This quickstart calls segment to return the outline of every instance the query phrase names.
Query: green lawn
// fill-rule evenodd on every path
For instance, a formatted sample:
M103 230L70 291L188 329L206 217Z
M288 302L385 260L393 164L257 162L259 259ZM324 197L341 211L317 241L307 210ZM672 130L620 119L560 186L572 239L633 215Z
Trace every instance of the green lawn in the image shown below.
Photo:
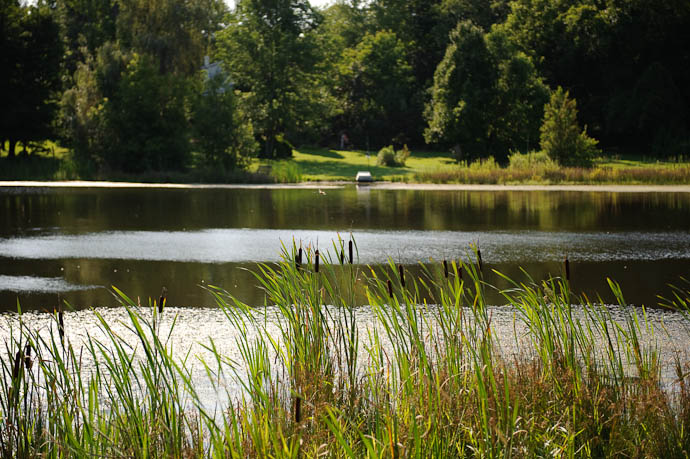
M321 149L312 149L305 148L294 151L293 160L299 165L304 180L310 181L337 180L353 180L359 171L370 171L374 179L378 181L384 180L391 181L411 180L417 173L457 167L450 153L432 152L413 152L406 162L406 167L393 167L377 166L376 161L376 152L369 152L368 156L366 151L344 151Z
M69 155L68 150L52 142L45 142L42 151L35 151L23 156L18 147L17 158L13 160L7 159L6 152L0 152L0 180L50 180L87 179L120 180L154 182L192 182L217 183L274 181L288 183L303 181L353 181L358 171L370 171L375 181L483 184L595 184L599 183L620 184L690 184L690 161L661 161L653 158L629 156L598 157L592 169L561 167L555 165L537 164L515 167L503 167L492 161L477 162L467 166L457 164L449 152L413 151L403 167L389 167L376 165L377 152L355 151L345 151L322 148L300 148L293 151L293 158L287 161L273 162L255 159L248 172L242 171L209 175L202 160L185 171L148 173L136 175L108 174L83 175ZM262 165L270 165L272 171L268 177L265 172L256 174Z

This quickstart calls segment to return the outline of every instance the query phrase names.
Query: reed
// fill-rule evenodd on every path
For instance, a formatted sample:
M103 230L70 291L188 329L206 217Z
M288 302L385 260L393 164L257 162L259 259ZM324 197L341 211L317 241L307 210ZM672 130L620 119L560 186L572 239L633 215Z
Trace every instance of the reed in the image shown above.
M485 290L495 288L482 278L477 250L462 261L424 264L417 275L390 260L385 270L341 263L344 244L339 239L331 250L306 248L304 254L318 276L300 268L300 250L294 245L284 248L281 264L260 264L254 276L265 293L265 305L247 305L217 287L208 287L236 335L236 355L232 359L211 341L205 345L214 357L203 363L215 388L219 379L241 386L240 393L227 393L222 410L210 411L201 398L186 355L176 355L169 343L178 319L166 313L171 329L162 334L159 306L165 299L141 307L122 292L113 290L126 314L126 327L137 342L117 331L97 311L99 339L88 336L81 342L64 339L64 324L57 314L44 334L26 327L20 315L6 342L0 377L5 390L0 391L0 453L4 457L128 456L133 457L304 457L613 456L682 457L690 451L690 362L680 355L676 358L676 380L671 391L661 379L661 356L643 337L651 333L645 309L607 307L571 292L567 266L565 279L511 279L494 271L509 287L500 291L505 303L501 310L512 312L516 342L506 349L495 315L500 310L486 304ZM687 312L690 289L678 288L663 306ZM611 280L610 287L621 305L626 304L619 287ZM366 297L366 306L355 305L358 292ZM81 364L86 354L95 365L87 369Z

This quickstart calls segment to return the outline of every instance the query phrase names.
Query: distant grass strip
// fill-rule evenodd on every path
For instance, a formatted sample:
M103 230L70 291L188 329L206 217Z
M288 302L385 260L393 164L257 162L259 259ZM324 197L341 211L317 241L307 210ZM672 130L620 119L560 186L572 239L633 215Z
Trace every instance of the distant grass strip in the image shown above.
M566 279L509 281L512 287L502 292L508 307L514 311L514 328L524 331L509 354L502 352L490 309L486 303L481 261L475 264L443 261L416 277L392 263L383 271L356 266L356 248L347 241L337 241L331 252L286 248L281 264L260 266L255 277L265 290L267 307L244 304L216 287L210 289L228 319L228 329L237 330L238 358L231 359L211 341L206 345L216 358L204 363L210 380L221 394L222 380L241 386L241 394L228 393L222 410L211 412L201 401L188 367L190 356L176 356L157 325L165 309L138 306L123 293L116 291L128 313L128 327L137 338L136 343L121 337L100 315L99 335L74 344L64 338L60 314L48 338L19 324L6 344L0 378L0 453L4 457L462 457L466 456L499 457L683 457L690 452L690 380L688 355L678 355L673 389L662 386L660 358L655 348L640 338L650 329L643 310L620 308L614 318L609 308L573 295ZM372 327L357 326L356 315L365 311L352 305L357 291L366 293ZM688 305L690 294L679 288L669 305L680 308ZM626 303L615 283L609 282L621 305ZM90 368L81 367L84 354L97 364Z

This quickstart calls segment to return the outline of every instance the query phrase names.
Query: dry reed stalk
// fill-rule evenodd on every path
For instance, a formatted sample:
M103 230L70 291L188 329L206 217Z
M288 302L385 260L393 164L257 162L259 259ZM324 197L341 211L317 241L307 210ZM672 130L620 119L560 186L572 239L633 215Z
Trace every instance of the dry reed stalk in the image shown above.
M570 282L570 268L569 261L567 253L564 261L565 273L566 281L569 282Z

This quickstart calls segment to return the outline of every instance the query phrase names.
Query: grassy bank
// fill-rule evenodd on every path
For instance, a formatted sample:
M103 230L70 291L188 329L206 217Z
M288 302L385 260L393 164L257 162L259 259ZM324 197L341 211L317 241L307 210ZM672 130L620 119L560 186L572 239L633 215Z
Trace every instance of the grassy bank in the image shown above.
M62 338L66 323L58 313L48 338L19 323L6 347L2 368L0 443L3 456L256 457L343 457L578 456L684 457L690 450L690 394L687 356L677 356L673 387L662 385L662 362L655 346L642 339L651 333L643 310L604 307L572 294L568 279L514 282L503 294L519 337L510 348L503 348L490 307L486 304L481 262L474 264L439 263L417 278L391 263L385 271L373 271L349 262L357 253L344 244L327 253L290 249L279 266L263 265L255 277L265 290L267 306L257 307L239 302L220 289L209 289L227 318L227 330L238 330L236 345L240 357L232 359L212 341L205 344L215 357L204 363L209 379L220 395L229 380L241 388L241 394L228 392L221 411L210 410L202 401L188 370L194 356L175 354L158 325L165 308L140 306L119 292L137 342L128 341L101 319L99 339L89 335L79 344ZM366 309L353 307L353 294L364 289L370 304ZM687 306L688 292L678 290L675 307ZM367 315L369 327L356 326L358 313ZM85 355L98 364L88 369L81 366ZM614 282L610 283L621 304L626 304ZM665 331L655 330L661 340Z
M52 143L46 143L43 151L19 156L12 161L0 155L0 180L101 180L164 183L295 183L305 181L353 181L358 171L370 171L375 180L417 183L504 184L642 184L657 185L690 183L690 163L683 158L663 162L644 158L603 157L596 160L593 168L560 167L541 153L514 154L507 165L500 165L492 159L457 163L448 152L434 152L414 151L402 167L378 166L376 152L354 151L340 151L318 148L300 148L294 151L292 159L280 161L254 160L247 171L223 172L214 167L205 166L200 160L185 171L149 172L134 174L101 171L96 173L81 170L72 160L67 150Z

